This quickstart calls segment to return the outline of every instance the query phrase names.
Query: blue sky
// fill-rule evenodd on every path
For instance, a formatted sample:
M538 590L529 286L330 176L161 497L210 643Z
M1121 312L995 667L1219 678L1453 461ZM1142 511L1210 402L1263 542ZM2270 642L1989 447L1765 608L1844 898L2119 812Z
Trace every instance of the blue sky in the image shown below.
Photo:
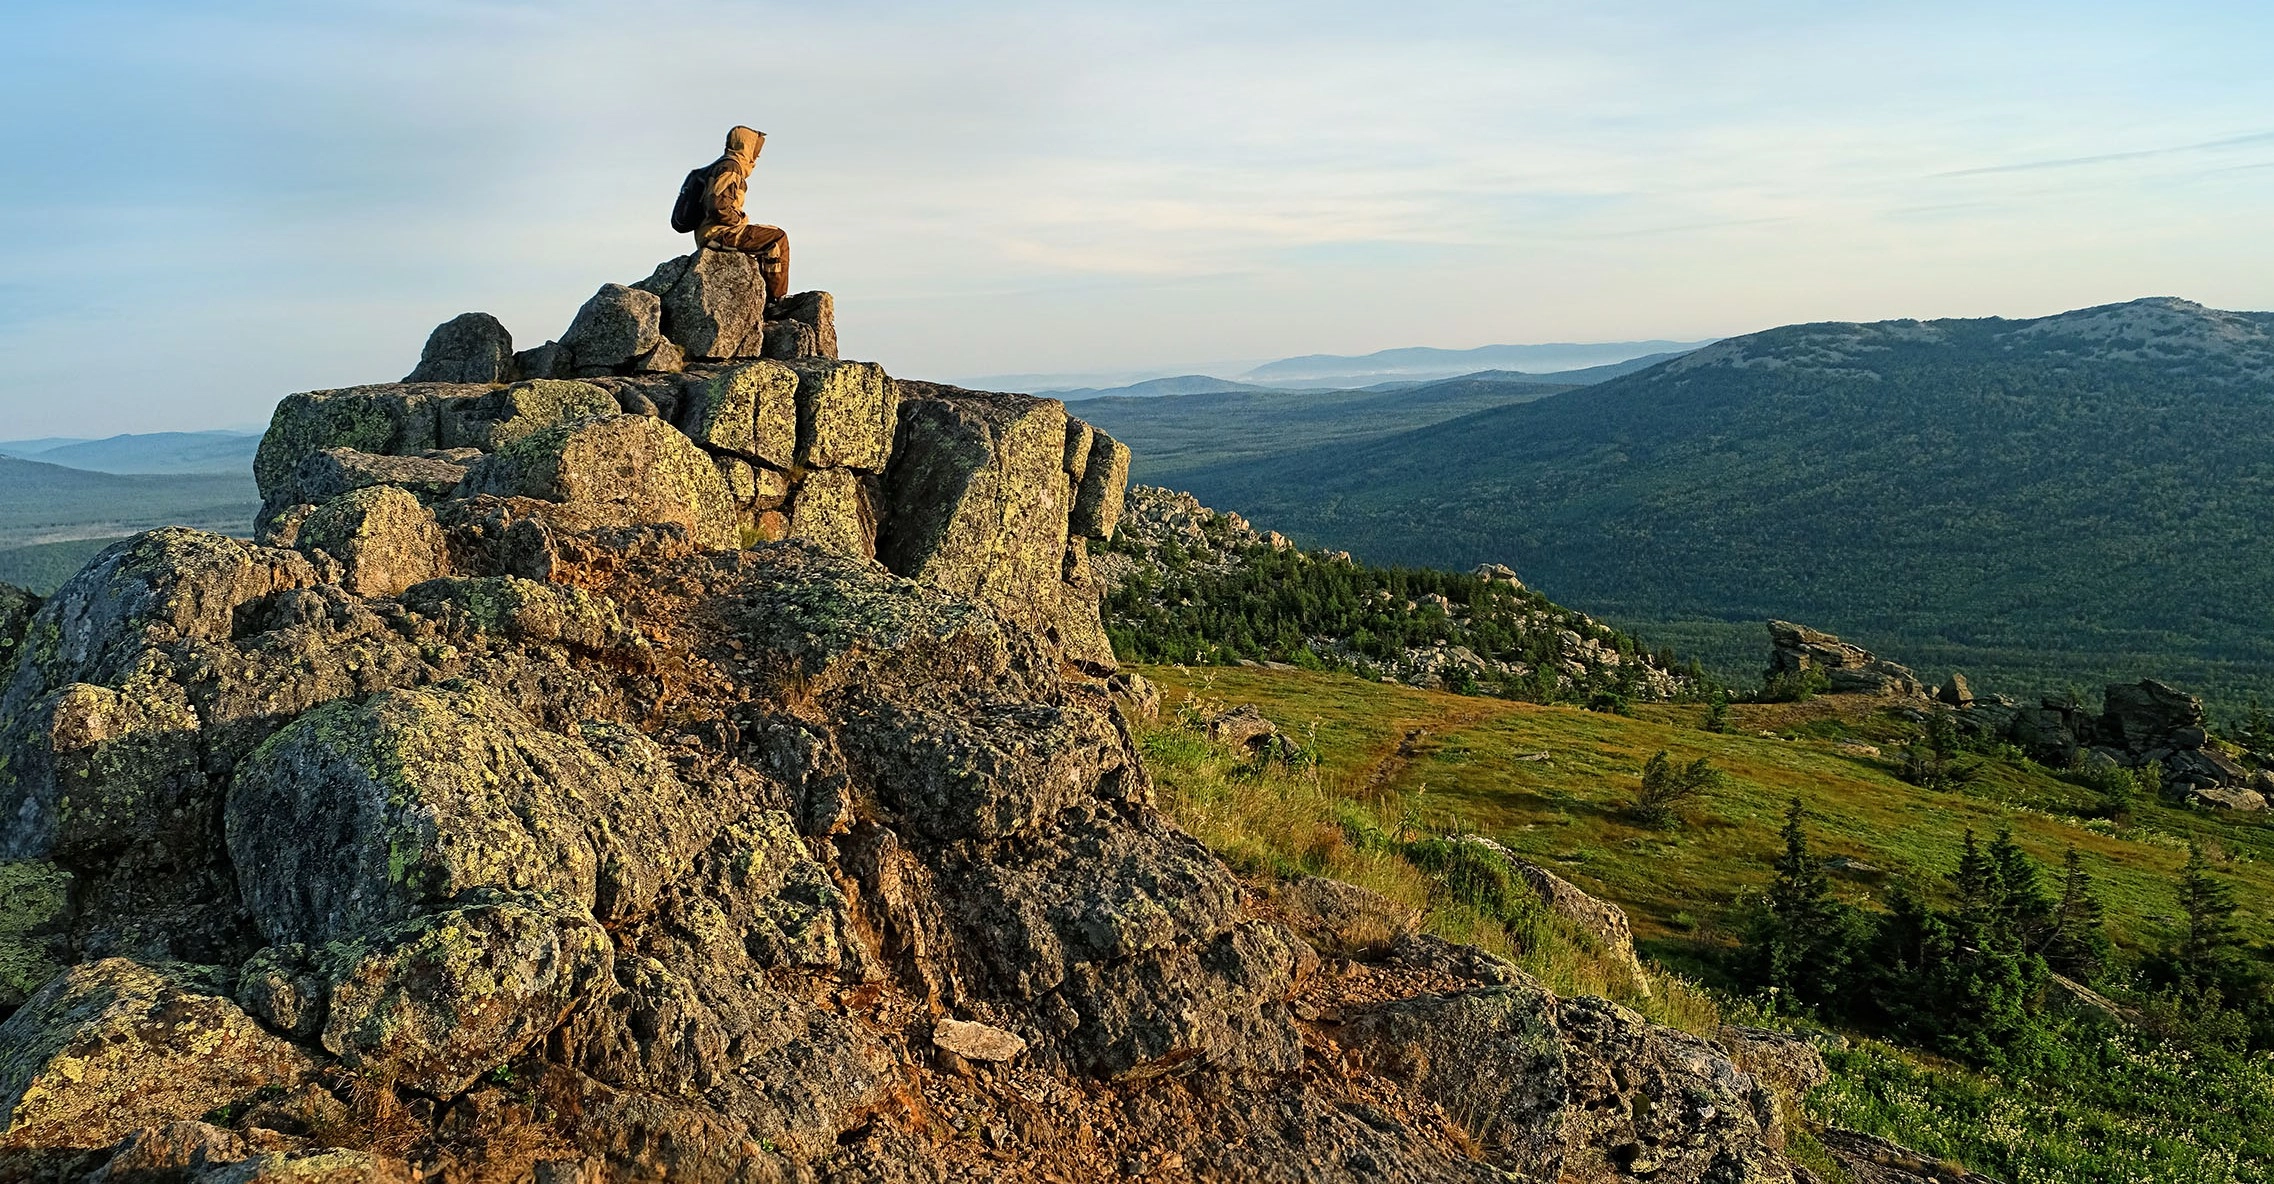
M792 233L795 285L835 291L846 351L916 377L1219 368L1291 354L1534 341L1710 337L1803 320L2044 313L2147 295L2179 295L2221 307L2274 308L2274 7L2261 4L1624 3L1360 4L800 3L17 3L0 16L0 438L254 424L288 390L399 378L432 324L471 308L497 313L525 346L555 336L599 283L632 281L683 247L664 222L679 176L709 159L734 121L769 132L751 208Z

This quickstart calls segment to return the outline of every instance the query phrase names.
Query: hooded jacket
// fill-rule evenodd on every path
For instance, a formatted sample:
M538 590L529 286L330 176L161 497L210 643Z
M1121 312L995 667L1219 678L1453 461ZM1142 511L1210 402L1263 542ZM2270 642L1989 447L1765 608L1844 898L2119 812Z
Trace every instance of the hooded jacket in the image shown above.
M724 155L712 166L712 175L706 196L704 217L697 230L698 235L713 228L742 226L748 222L744 207L748 178L765 138L763 134L747 127L735 126L727 135Z

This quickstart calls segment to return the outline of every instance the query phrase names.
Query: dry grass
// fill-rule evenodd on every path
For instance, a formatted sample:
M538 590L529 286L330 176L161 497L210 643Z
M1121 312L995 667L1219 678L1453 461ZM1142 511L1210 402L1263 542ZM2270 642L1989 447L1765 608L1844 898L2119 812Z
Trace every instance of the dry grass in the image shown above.
M1600 995L1626 1004L1663 1023L1706 1034L1720 1022L1718 1008L1702 990L1673 974L1650 970L1647 992L1640 990L1622 963L1605 955L1592 938L1554 917L1519 883L1496 886L1513 901L1488 900L1408 858L1409 845L1435 836L1474 832L1454 802L1378 786L1348 785L1316 757L1320 737L1308 728L1286 729L1301 750L1293 760L1259 758L1210 741L1198 721L1224 708L1204 690L1181 696L1160 722L1139 728L1138 740L1168 815L1246 876L1267 881L1313 874L1353 884L1421 912L1425 931L1478 946L1510 959L1558 995Z

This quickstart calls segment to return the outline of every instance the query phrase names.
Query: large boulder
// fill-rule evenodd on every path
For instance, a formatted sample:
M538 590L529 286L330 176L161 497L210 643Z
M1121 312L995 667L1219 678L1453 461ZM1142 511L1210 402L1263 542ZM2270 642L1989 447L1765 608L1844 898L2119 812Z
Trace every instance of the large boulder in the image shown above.
M487 451L501 448L545 428L618 414L619 402L609 391L590 383L553 379L531 379L472 398L445 399L438 402L438 434L443 448L472 448Z
M2135 684L2108 684L2104 697L2104 709L2099 721L2098 734L2101 741L2137 752L2157 747L2202 747L2199 737L2193 744L2174 743L2185 729L2200 729L2206 716L2200 699L2154 679L2144 679Z
M902 404L899 445L885 479L886 521L877 556L889 569L953 593L989 604L1020 623L1057 634L1066 603L1062 593L1070 492L1063 462L1067 417L1061 403L1020 395L956 392L913 399Z
M1109 539L1119 522L1127 487L1131 453L1129 448L1102 432L1093 430L1087 456L1083 464L1069 526L1070 533L1088 538Z
M586 526L660 524L682 525L701 547L730 550L740 542L735 509L715 462L686 436L658 419L636 415L618 415L604 419L557 425L518 440L474 465L460 493L526 497L565 504L579 523Z
M822 359L835 361L840 355L834 319L834 302L830 292L812 291L787 296L772 311L764 331L764 357L788 360Z
M847 469L818 469L808 473L795 490L789 512L788 537L810 541L831 552L867 559L875 556L878 515L868 480Z
M860 362L804 361L793 365L798 377L798 462L811 468L844 467L873 473L883 471L893 451L898 394L879 365Z
M71 893L74 877L66 870L46 860L0 861L0 1016L17 1007L61 970L69 952L65 934L71 911Z
M579 310L559 342L573 357L578 370L606 371L627 365L663 341L661 327L662 301L655 293L614 283L604 285Z
M300 526L295 545L305 552L324 552L343 566L339 584L360 597L392 597L441 573L444 561L444 539L433 512L407 491L391 484L361 488L328 502L309 515Z
M429 502L448 496L467 474L467 463L446 454L396 456L375 454L348 448L329 448L309 455L294 469L288 486L280 493L279 502L285 505L302 504L318 505L356 490L383 485L398 486Z
M403 1085L443 1097L463 1092L485 1073L530 1049L560 1024L568 1012L608 978L613 954L608 936L583 908L533 897L481 901L393 925L354 945L353 961L343 958L330 983L328 1017L321 1037L325 1048L356 1066L375 1069Z
M797 462L799 373L778 362L750 361L730 366L702 378L690 378L680 392L676 421L688 436L711 449L735 454L784 471Z
M364 702L339 701L306 713L259 747L240 767L225 811L226 838L242 897L264 937L277 944L342 941L417 918L479 892L544 892L613 920L644 912L667 881L686 869L715 821L716 804L690 793L649 740L617 725L591 725L582 739L546 733L492 690L472 684L443 689L389 692Z
M299 464L310 455L331 448L348 448L367 453L401 455L417 454L443 446L438 435L438 405L445 401L481 397L492 388L481 385L447 384L386 384L291 394L279 402L256 452L253 472L262 497L273 505L283 495Z
M496 318L486 313L468 312L453 318L434 329L425 343L418 365L403 381L407 383L431 382L454 383L498 383L511 381L517 376L511 335Z
M1774 674L1818 673L1824 677L1826 689L1833 693L1860 693L1912 698L1922 697L1926 690L1912 671L1822 631L1787 621L1767 621L1773 649L1770 671Z
M1792 1172L1770 1142L1777 1119L1773 1094L1754 1077L1739 1070L1719 1047L1688 1033L1652 1024L1627 1008L1590 996L1563 1000L1557 1016L1564 1043L1564 1070L1569 1099L1563 1169L1569 1178L1592 1180L1641 1177L1670 1184L1792 1184Z
M1394 1001L1353 1017L1337 1037L1346 1046L1362 1051L1368 1066L1402 1083L1437 1104L1458 1123L1494 1165L1529 1179L1556 1180L1564 1163L1569 1092L1564 1065L1564 1041L1556 1026L1557 1001L1534 983L1525 982Z
M33 615L39 606L39 598L24 589L0 582L0 688L4 688L20 653Z
M767 292L760 258L746 252L705 249L667 261L635 287L660 297L660 332L690 358L715 360L759 356L763 347Z
M228 998L219 977L209 969L180 965L146 966L120 958L77 965L53 980L0 1025L0 1147L104 1147L140 1127L197 1116L215 1108L248 1100L265 1087L296 1085L316 1068L307 1054L265 1030Z
M1775 1120L1764 1132L1771 1145L1781 1149L1792 1126L1801 1120L1803 1099L1810 1091L1831 1081L1830 1071L1817 1047L1808 1038L1791 1032L1725 1024L1717 1033L1714 1041L1726 1051L1733 1065L1765 1086L1775 1099Z

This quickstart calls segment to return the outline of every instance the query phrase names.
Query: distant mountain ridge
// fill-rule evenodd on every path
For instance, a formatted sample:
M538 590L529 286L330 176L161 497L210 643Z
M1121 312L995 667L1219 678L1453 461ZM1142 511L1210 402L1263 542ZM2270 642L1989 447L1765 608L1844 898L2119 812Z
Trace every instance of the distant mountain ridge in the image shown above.
M51 439L0 442L0 455L88 471L118 474L217 474L248 473L260 433L210 429L206 431L125 434L99 440Z
M1647 355L1687 352L1711 342L1652 341L1494 345L1459 350L1427 347L1406 347L1353 356L1317 354L1288 358L1262 365L1240 376L1245 381L1279 385L1322 381L1376 382L1405 378L1449 378L1488 369L1511 370L1535 374L1547 374L1612 365Z
M1456 567L1505 561L1559 601L1662 640L1684 622L1736 622L1755 651L1761 618L1804 619L1931 671L1954 666L2022 690L2160 672L2211 688L2228 702L2274 690L2274 538L2262 526L2274 496L2274 314L2213 310L2181 299L2156 298L2044 317L1794 325L1731 339L1612 381L1361 440L1208 459L1188 453L1178 484L1311 544L1346 548L1374 561ZM1211 426L1195 407L1184 430L1203 440Z

